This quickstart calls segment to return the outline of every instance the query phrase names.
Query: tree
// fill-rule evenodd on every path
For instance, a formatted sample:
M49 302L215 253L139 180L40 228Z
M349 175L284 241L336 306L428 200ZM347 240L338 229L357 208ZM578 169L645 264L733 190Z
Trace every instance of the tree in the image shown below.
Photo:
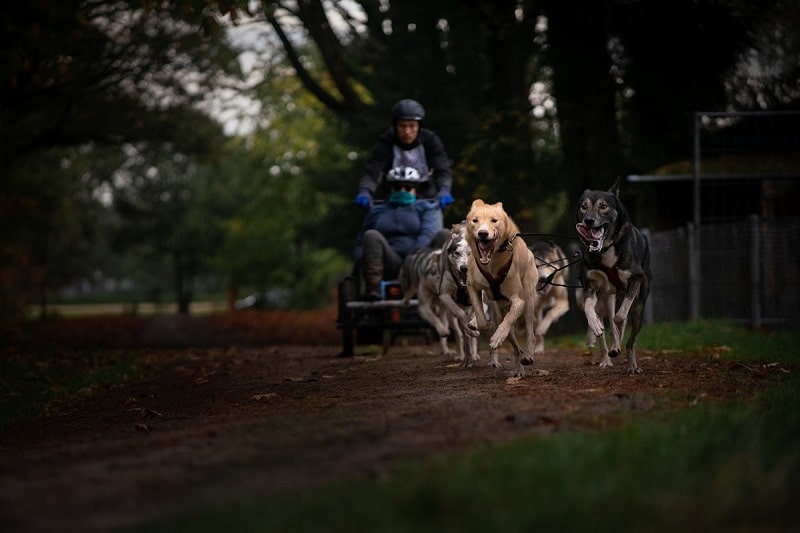
M290 304L295 307L312 307L328 301L332 287L350 266L349 257L341 252L350 248L357 228L347 229L356 209L341 190L348 187L347 145L339 141L332 126L336 122L308 93L298 91L299 86L292 77L270 79L260 88L264 101L276 100L289 103L281 114L273 117L264 127L247 136L231 140L226 156L204 170L199 184L204 212L220 224L220 243L212 262L227 282L230 304L242 290L291 289Z
M60 265L60 274L66 274L62 261L54 262L55 249L69 250L77 257L86 242L67 231L74 225L52 222L62 217L70 221L79 210L69 207L79 194L92 199L65 169L62 160L69 161L78 147L88 147L95 153L130 142L168 145L184 154L210 157L219 145L219 125L192 110L202 100L206 87L233 81L238 69L234 53L221 37L219 14L212 3L199 0L162 1L142 3L138 1L66 0L62 2L15 2L0 11L1 44L0 60L6 68L0 82L0 197L9 209L0 208L0 225L12 226L23 216L28 227L39 230L29 239L16 232L4 233L0 269L6 282L2 288L8 306L24 299L24 272L39 272L41 276L54 276L53 264ZM66 281L65 277L38 280L40 288ZM105 173L106 182L113 172L96 164L89 174ZM234 2L217 2L224 11L230 8ZM83 206L82 216L94 211ZM39 183L39 188L30 189L28 183Z
M531 223L541 225L533 209L561 190L572 197L584 188L602 186L618 175L652 168L691 152L691 113L699 108L718 109L726 107L726 79L744 50L763 35L769 35L785 9L763 10L760 2L677 1L671 2L572 1L426 2L415 0L385 4L367 1L346 4L286 1L266 1L264 11L302 82L324 105L348 119L355 134L371 132L386 124L384 111L400 96L416 97L431 107L431 121L439 129L457 166L456 182L467 203L472 195L507 199L512 211ZM541 118L531 114L531 88L537 83L550 87L558 105L553 131L542 129ZM542 130L559 143L560 157L550 157L550 148L540 144ZM323 60L324 69L314 70L304 58L313 49ZM786 83L775 88L796 95L789 67ZM788 38L777 50L796 50ZM362 136L355 144L366 148L371 138ZM457 212L465 212L464 203L456 203Z

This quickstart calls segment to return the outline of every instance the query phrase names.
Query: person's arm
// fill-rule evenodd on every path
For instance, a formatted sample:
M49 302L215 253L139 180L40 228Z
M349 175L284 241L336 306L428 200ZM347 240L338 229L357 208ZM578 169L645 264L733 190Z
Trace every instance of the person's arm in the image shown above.
M429 167L432 172L432 178L436 184L439 190L444 188L450 191L452 187L452 173L449 159L444 148L443 143L438 135L434 132L429 130L425 143L425 151L427 155Z
M382 175L384 173L387 162L391 160L392 156L392 152L391 131L386 131L379 138L366 162L359 184L359 194L366 193L373 197L378 186Z
M436 233L440 228L440 221L438 208L432 205L427 200L418 201L417 206L421 221L420 231L416 238L415 249L428 246Z
M426 140L425 149L428 159L428 163L432 173L432 179L436 186L437 193L436 196L442 209L454 202L452 195L452 173L449 159L445 151L442 141L436 133L429 130Z

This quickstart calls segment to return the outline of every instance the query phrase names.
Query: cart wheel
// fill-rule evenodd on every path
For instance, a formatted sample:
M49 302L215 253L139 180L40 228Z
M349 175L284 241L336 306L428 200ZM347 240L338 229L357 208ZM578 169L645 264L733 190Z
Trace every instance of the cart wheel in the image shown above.
M353 311L347 309L346 305L348 301L354 300L357 294L357 288L356 281L351 275L341 280L338 286L338 311L337 324L342 330L342 349L341 356L348 357L354 355L355 333L354 325L355 319L355 315Z

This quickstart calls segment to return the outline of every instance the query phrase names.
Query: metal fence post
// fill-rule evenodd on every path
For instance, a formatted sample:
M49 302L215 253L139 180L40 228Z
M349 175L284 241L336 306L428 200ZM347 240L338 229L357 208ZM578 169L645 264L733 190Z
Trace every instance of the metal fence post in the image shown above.
M760 217L754 214L749 217L750 221L750 244L749 248L750 260L750 302L751 326L755 328L760 327L762 323L761 297L761 281L760 262L761 250L760 227Z
M650 293L645 303L643 321L646 324L650 324L654 322L653 298L652 294L653 288L651 282L650 289ZM652 257L652 253L651 236L649 228L643 228L642 233L646 240L651 251L651 259Z
M699 251L697 243L699 230L690 222L687 226L689 270L689 286L690 320L695 321L699 319L700 315L700 262Z
M693 126L694 132L693 190L693 223L690 227L689 234L690 256L690 285L691 289L690 300L690 320L697 321L700 317L701 260L701 150L700 131L701 113L695 113Z

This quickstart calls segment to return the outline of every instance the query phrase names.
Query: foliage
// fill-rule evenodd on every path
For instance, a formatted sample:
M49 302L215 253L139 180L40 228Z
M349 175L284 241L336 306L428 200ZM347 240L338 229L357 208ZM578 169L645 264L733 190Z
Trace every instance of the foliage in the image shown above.
M308 2L295 9L295 2L263 1L264 13L304 85L319 101L346 118L363 137L355 143L366 150L372 139L367 133L385 127L386 111L398 97L418 97L429 108L427 123L439 131L456 165L457 202L450 215L455 222L475 196L504 201L524 225L567 225L564 212L559 220L542 220L537 206L559 192L573 198L585 188L603 187L617 176L647 170L691 153L691 113L700 108L723 109L727 104L724 84L745 50L769 50L774 27L784 28L776 11L762 10L759 2L727 3L682 1L671 4L581 1L577 2L401 2L377 6L371 2L352 2L326 10L322 2ZM798 97L791 68L783 68L775 87L794 100ZM532 101L542 96L532 88L547 87L552 116L544 116ZM309 49L324 59L324 69L305 67ZM740 81L751 85L760 74L751 68ZM779 50L795 50L789 37ZM283 28L302 26L302 30L289 35ZM367 94L355 90L356 85L365 87ZM758 57L776 59L764 51ZM541 140L554 134L543 147Z
M204 212L213 214L219 225L220 239L213 261L233 292L271 288L291 289L293 307L310 307L328 302L333 286L349 267L349 260L339 251L353 241L355 230L347 231L348 223L341 219L348 203L351 184L348 178L347 146L333 135L331 124L336 122L315 102L297 92L298 87L292 78L271 79L270 88L261 90L264 100L274 99L292 102L283 113L272 118L268 125L247 137L231 140L228 153L217 166L204 169L202 192L205 204Z
M0 227L26 229L4 232L0 264L3 314L19 313L35 288L44 311L49 291L101 270L111 270L102 258L113 238L114 216L94 193L112 188L115 168L125 162L124 143L135 142L140 153L157 154L169 149L189 157L212 158L220 137L220 126L193 107L212 87L239 73L233 50L220 38L218 14L209 3L192 0L169 2L113 2L68 0L64 2L23 2L8 6L0 15L4 42L0 57L9 70L0 82L0 199ZM162 219L161 233L170 228L170 221Z
M361 213L350 204L364 157L379 133L389 125L389 108L397 98L416 97L429 109L425 124L439 133L453 162L456 203L445 212L446 223L459 222L474 197L502 202L525 230L567 232L571 199L586 187L605 186L615 177L687 158L690 148L690 114L697 109L776 107L797 101L798 8L783 0L763 10L760 2L679 1L668 4L583 0L576 2L371 2L202 0L124 1L66 0L62 2L15 2L0 13L3 32L0 59L8 70L0 82L0 204L0 312L16 313L36 295L44 310L49 291L99 271L147 280L154 293L171 284L185 310L199 280L247 289L289 284L303 288L297 304L310 305L345 267ZM261 109L248 118L261 129L227 141L208 113L233 104L223 96L251 96ZM252 38L234 45L230 30L253 28ZM119 194L116 213L97 194ZM241 65L254 56L261 57L245 78ZM641 210L655 199L637 197L631 208ZM652 209L633 215L648 226ZM315 286L298 272L314 272ZM213 185L224 175L226 188Z

